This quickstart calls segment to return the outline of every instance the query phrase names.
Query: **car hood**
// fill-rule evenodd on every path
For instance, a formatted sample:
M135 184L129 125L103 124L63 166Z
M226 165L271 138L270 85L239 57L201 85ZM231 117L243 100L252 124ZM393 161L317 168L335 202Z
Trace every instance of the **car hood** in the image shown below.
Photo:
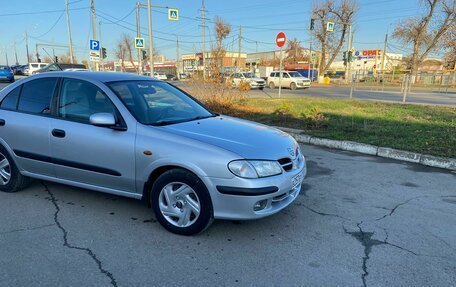
M265 81L264 80L264 79L256 77L252 78L249 78L250 81L261 82Z
M11 74L9 70L0 70L0 74L5 75L10 75Z
M274 128L248 121L226 116L219 116L196 121L187 122L161 127L168 132L178 135L196 140L219 147L237 154L243 158L248 159L257 159L276 160L285 157L292 157L297 147L297 143L291 136L286 133Z

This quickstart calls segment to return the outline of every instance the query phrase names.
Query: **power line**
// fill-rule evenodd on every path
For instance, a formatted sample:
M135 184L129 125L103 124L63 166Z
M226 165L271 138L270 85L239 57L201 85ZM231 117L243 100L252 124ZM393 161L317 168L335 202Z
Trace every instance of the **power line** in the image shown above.
M65 10L62 10L60 15L53 25L49 28L49 30L42 34L38 36L33 36L36 38L41 38L45 36L49 33L54 29L61 19L65 12Z
M47 14L52 13L58 13L63 11L61 10L48 10L46 11L28 12L15 13L1 14L0 13L0 17L14 16L27 15ZM72 8L67 10L75 11L78 10L84 10L90 8L90 6L88 7Z

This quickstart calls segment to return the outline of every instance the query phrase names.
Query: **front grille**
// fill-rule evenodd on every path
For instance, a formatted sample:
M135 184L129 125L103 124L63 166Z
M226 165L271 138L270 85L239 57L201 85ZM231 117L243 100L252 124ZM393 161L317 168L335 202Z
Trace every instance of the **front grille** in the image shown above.
M289 171L292 170L293 166L293 163L291 159L289 158L283 158L278 160L279 163L285 171Z

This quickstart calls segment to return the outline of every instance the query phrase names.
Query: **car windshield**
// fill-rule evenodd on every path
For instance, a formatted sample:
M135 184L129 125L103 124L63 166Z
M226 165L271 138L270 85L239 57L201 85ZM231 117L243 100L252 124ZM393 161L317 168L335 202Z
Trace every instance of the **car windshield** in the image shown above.
M292 78L298 77L302 77L302 75L297 72L293 71L295 72L289 72L290 77L294 77Z
M140 81L128 81L112 82L106 83L110 88L123 102L136 119L143 124L160 126L207 118L216 116L193 99L171 85L164 82L142 80Z
M245 78L253 78L254 77L253 73L242 73Z

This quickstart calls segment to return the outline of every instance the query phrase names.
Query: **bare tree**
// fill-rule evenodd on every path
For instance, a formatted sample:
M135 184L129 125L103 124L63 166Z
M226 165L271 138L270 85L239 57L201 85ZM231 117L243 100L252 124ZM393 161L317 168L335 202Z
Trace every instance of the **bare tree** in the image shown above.
M444 37L444 49L447 51L444 57L445 63L446 63L446 67L450 69L456 69L456 24L453 24L448 30Z
M61 63L71 63L71 58L69 52L68 52L65 54L59 55L58 58L58 62ZM77 60L74 55L73 59L74 57L74 63L77 63Z
M295 38L294 39L288 40L287 44L286 53L285 64L295 64L299 62L300 61L308 61L309 59L309 55L305 55L303 47L302 47L300 42Z
M413 47L407 66L412 76L412 83L414 80L419 66L431 52L437 49L442 42L444 36L450 27L456 24L456 4L455 0L422 0L425 11L422 15L406 18L401 21L396 25L393 37L397 39L405 45Z
M321 49L320 63L318 67L319 75L324 75L332 63L340 52L345 40L346 40L349 27L353 22L356 13L358 9L358 5L356 0L326 0L321 3L315 4L313 8L313 19L315 19L315 26L313 33L317 41L317 48ZM327 32L327 25L328 21L335 22L334 32Z
M115 53L121 64L121 67L122 71L125 71L125 61L129 61L134 69L137 70L138 68L134 61L133 56L133 41L131 36L127 34L123 33L120 39L117 43Z
M216 41L215 45L213 45L211 50L212 56L212 61L210 66L212 74L216 76L220 74L223 64L222 62L225 55L226 51L223 45L223 42L228 36L231 32L231 26L227 23L217 16L214 20L215 24L214 25Z

